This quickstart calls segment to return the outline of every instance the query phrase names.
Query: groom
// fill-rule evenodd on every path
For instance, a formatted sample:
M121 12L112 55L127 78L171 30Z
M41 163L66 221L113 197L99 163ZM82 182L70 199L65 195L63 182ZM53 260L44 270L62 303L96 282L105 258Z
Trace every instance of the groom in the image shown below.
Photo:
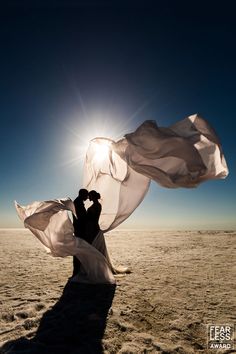
M84 205L84 200L85 202L88 198L88 191L85 189L80 189L78 195L78 197L74 200L74 204L77 218L73 215L73 220L74 232L75 236L84 239L86 239L86 209ZM80 263L77 257L73 256L73 272L72 277L79 273Z

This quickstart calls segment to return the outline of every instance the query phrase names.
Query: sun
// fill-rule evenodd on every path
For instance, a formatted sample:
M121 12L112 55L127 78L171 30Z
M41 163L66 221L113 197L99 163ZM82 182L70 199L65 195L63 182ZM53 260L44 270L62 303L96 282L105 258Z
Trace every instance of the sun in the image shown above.
M65 162L61 164L64 166L78 166L79 163L82 167L88 149L92 141L94 145L94 157L98 163L107 159L112 148L111 147L112 142L118 140L124 136L125 129L117 123L118 119L104 119L107 118L99 115L95 115L94 117L90 117L90 119L85 121L80 120L80 121L76 123L77 127L75 128L70 128L69 126L65 126L66 129L70 134L65 156ZM73 138L74 143L71 142Z
M110 151L110 144L107 140L103 139L96 139L91 142L95 144L94 151L94 158L97 162L101 162L105 160L108 156Z

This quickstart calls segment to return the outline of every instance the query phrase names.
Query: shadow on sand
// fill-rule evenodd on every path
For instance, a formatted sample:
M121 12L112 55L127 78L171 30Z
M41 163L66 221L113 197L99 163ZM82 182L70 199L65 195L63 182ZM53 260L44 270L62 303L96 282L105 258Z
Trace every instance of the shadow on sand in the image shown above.
M51 309L44 313L37 331L34 337L30 339L23 337L16 340L5 343L0 350L1 354L25 353L36 354L96 354L103 353L102 344L102 339L105 331L108 312L111 306L115 292L115 285L93 284L81 284L68 282L65 287L62 295L58 302Z

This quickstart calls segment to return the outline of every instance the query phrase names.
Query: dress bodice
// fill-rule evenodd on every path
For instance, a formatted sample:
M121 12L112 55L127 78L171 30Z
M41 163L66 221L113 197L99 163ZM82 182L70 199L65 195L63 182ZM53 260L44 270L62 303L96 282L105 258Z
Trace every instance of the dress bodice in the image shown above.
M92 206L87 209L87 213L86 232L87 236L90 241L91 243L97 235L100 229L99 224L99 219L101 212L101 204L99 203L94 203Z

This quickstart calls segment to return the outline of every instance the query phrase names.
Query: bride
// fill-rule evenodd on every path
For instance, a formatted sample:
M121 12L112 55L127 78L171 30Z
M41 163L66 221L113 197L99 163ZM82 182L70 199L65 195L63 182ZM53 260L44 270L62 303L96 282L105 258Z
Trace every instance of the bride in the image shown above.
M106 138L96 138L91 141L85 158L83 187L90 191L90 198L95 204L88 210L88 214L96 223L88 225L88 231L91 238L91 244L79 237L74 237L74 228L68 213L76 214L74 204L70 198L51 200L40 202L36 202L24 207L15 202L18 214L24 224L40 241L51 255L58 257L73 256L77 257L82 266L77 276L77 281L95 283L115 283L114 274L115 270L110 261L105 242L104 233L115 228L125 220L134 211L144 198L148 190L151 179L166 188L176 188L181 187L192 188L207 180L225 178L228 174L228 169L219 140L211 126L199 115L195 114L186 118L167 128L158 127L154 121L145 121L135 132L127 134L121 139L116 142ZM102 196L101 205L98 201L100 192ZM97 219L100 213L99 225Z
M94 190L93 190L88 193L88 199L94 203L87 209L86 222L86 233L88 242L92 244L94 240L98 234L100 230L99 223L99 219L101 212L102 207L98 200L102 198L101 197L99 193Z

